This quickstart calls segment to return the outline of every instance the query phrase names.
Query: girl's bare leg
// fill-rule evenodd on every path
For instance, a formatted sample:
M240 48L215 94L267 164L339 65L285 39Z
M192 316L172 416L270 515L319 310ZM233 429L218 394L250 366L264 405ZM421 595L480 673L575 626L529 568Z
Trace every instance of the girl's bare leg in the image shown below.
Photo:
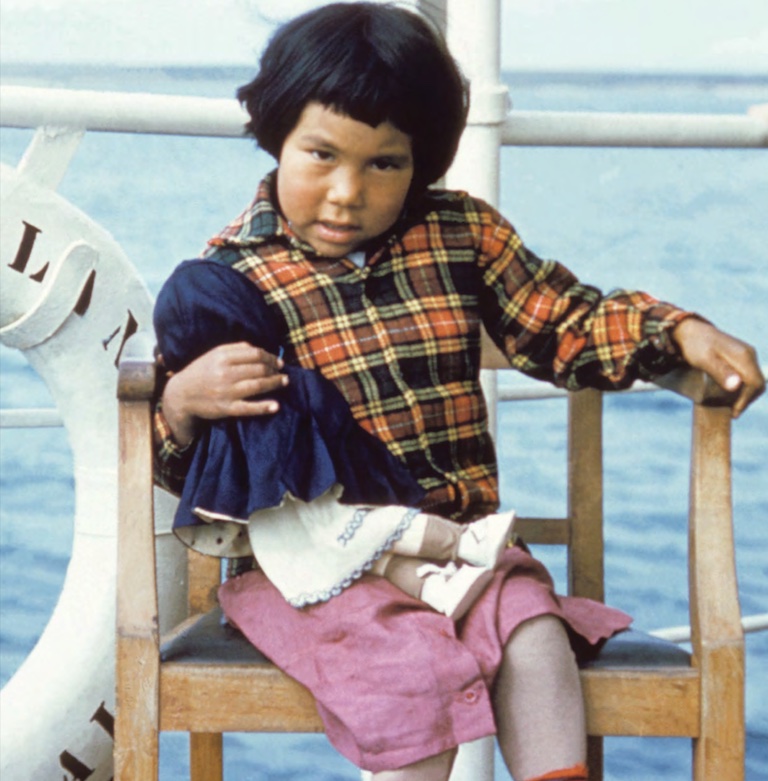
M399 769L376 773L371 776L372 781L447 781L456 755L456 748Z
M563 625L556 616L546 615L523 622L513 634L506 646L494 696L499 745L505 764L516 781L525 781L562 769L574 769L586 762L586 729L583 701L577 665ZM568 771L562 778L586 778Z

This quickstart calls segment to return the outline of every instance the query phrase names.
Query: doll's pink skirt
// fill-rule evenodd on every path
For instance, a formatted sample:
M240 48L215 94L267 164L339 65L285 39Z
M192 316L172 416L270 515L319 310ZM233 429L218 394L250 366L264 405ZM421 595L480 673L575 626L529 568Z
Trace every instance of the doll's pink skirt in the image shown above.
M632 619L622 612L589 600L555 595L552 581L544 566L518 547L507 550L493 581L465 617L457 624L407 595L381 577L367 575L329 601L301 609L292 608L259 570L250 572L223 583L218 595L226 616L262 653L313 693L330 742L356 766L376 772L405 766L469 741L496 733L490 694L502 657L503 648L515 628L527 619L546 614L558 615L574 632L593 644L628 626Z

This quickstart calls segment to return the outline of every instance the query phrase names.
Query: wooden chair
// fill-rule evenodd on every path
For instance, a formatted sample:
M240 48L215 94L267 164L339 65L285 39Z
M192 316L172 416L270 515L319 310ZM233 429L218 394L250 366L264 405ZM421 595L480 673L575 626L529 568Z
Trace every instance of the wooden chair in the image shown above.
M194 781L222 781L222 732L317 732L323 730L309 691L274 667L237 632L222 622L214 594L221 577L219 561L189 552L188 619L165 637L159 637L153 508L150 406L155 384L155 364L147 335L136 335L125 349L119 372L119 508L116 677L115 781L152 781L157 778L160 730L191 732L191 776ZM597 658L584 665L581 674L586 702L592 779L602 779L602 736L686 736L692 738L694 781L740 781L744 772L744 647L737 593L730 496L730 415L723 393L702 373L684 369L661 378L659 383L694 400L689 527L689 590L692 655L671 643L631 630L608 641ZM517 528L530 543L567 545L569 593L603 600L603 565L601 393L584 391L569 395L568 450L568 518L521 518ZM490 369L502 366L497 357L490 358Z

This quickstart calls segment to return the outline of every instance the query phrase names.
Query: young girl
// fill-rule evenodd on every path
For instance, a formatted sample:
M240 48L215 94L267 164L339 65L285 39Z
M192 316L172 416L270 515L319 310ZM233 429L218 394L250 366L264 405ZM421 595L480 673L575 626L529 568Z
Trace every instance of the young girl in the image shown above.
M211 242L207 260L236 271L258 290L283 329L286 361L321 373L342 395L356 423L384 444L425 492L418 506L424 512L466 523L494 512L498 505L496 466L479 379L481 325L519 371L568 388L621 388L688 361L739 394L733 412L738 415L766 386L752 349L703 320L642 293L618 291L606 296L583 284L559 263L538 259L497 211L465 193L427 188L448 170L466 119L467 95L463 80L439 36L415 14L386 4L328 4L281 27L264 51L257 77L237 93L252 117L247 129L279 162L244 213ZM631 623L625 614L589 600L556 596L548 572L518 544L505 549L489 583L458 624L374 574L365 574L332 598L296 611L259 569L228 579L218 593L226 616L269 658L313 693L329 739L352 762L373 772L376 781L447 781L457 744L495 733L513 779L586 779L584 715L577 666L568 637L595 644ZM259 346L240 342L212 347L168 378L157 419L160 476L168 484L181 486L199 421L281 415L275 397L286 381L281 359Z

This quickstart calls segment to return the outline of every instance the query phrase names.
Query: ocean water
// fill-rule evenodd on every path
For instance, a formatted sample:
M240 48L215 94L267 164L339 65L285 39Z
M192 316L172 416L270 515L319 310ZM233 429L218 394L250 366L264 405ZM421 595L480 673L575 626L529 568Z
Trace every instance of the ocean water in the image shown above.
M562 260L585 280L603 287L636 287L694 310L757 347L765 364L768 359L768 267L768 157L763 150L522 149L503 150L501 206L534 252ZM86 136L58 192L112 233L154 293L178 260L197 255L207 239L246 204L260 178L274 163L248 141L91 133ZM607 576L609 602L635 615L637 627L648 629L688 623L685 600L686 498L689 412L686 403L662 394L616 395L607 399L606 456ZM0 683L6 683L40 636L57 598L69 558L74 508L71 452L63 429L4 430L0 444ZM768 77L666 76L509 73L506 77L516 109L743 113L751 105L768 102ZM501 408L499 445L504 505L527 515L564 512L563 403L555 400L506 404ZM734 500L740 597L744 615L768 611L768 402L762 398L734 428ZM4 83L229 97L252 74L240 69L102 70L4 66ZM360 776L321 736L226 736L226 779L297 779L339 781ZM605 776L613 781L676 781L690 776L690 750L685 739L607 740ZM747 636L747 777L752 781L768 778L768 632ZM0 352L0 397L3 408L50 406L48 391L21 354L3 346ZM163 737L162 780L186 778L186 739L174 735ZM1 129L2 162L15 165L31 138L32 131ZM538 551L562 584L563 564L556 552ZM509 778L499 760L495 778Z

